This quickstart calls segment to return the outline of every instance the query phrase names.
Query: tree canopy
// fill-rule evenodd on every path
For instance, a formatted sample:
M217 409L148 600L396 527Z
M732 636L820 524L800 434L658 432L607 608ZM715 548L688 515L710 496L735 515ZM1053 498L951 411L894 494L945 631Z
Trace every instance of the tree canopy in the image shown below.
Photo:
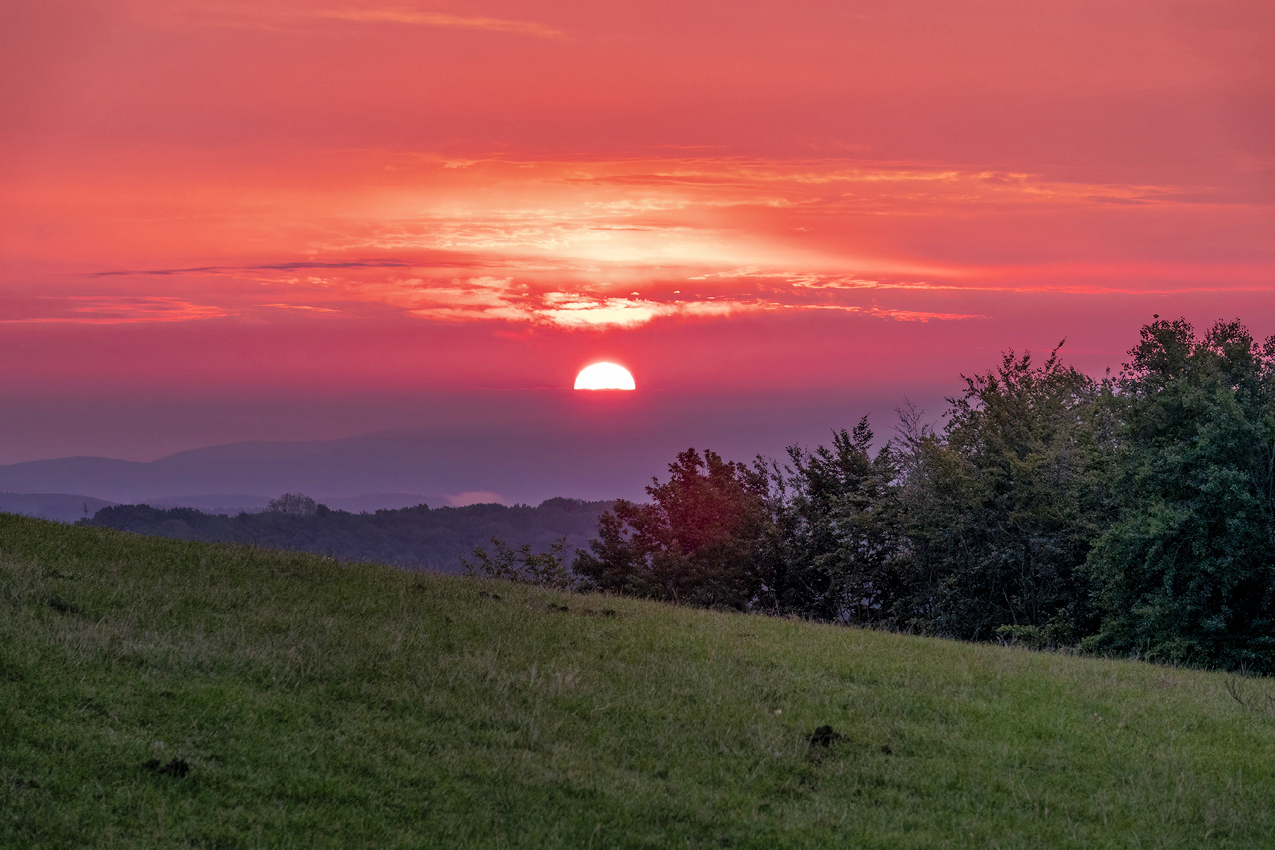
M1260 346L1239 321L1219 322L1201 336L1184 320L1157 320L1146 326L1120 374L1097 380L1062 362L1059 346L1043 359L1007 351L994 369L964 378L964 393L950 399L942 428L925 427L916 413L905 413L898 435L877 447L866 417L852 429L835 431L829 446L790 448L783 462L759 458L749 466L692 449L678 455L667 480L648 486L649 505L621 501L601 518L591 549L578 555L573 568L589 588L694 604L717 605L976 640L1011 640L1035 646L1065 646L1183 663L1275 672L1275 338Z

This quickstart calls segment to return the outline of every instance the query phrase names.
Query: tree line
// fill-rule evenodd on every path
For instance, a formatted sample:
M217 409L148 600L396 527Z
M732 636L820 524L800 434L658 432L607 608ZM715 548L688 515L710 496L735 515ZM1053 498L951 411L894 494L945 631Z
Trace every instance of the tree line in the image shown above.
M1199 335L1185 319L1146 324L1120 373L1096 380L1061 362L1058 349L1042 360L1010 351L988 372L965 378L940 428L927 427L913 410L903 412L898 436L877 448L867 418L813 450L793 446L782 461L728 462L712 451L688 450L675 457L666 480L648 486L649 503L620 500L600 517L595 540L569 564L526 550L475 551L477 572L695 605L723 607L970 640L1003 640L1193 665L1275 673L1275 339L1259 345L1240 322L1220 322Z
M118 505L101 508L86 524L157 536L212 542L240 543L310 552L347 560L377 562L406 568L461 573L463 556L494 536L543 551L584 546L596 528L599 517L612 503L562 498L547 499L538 506L492 504L431 508L426 505L362 514L330 509L302 493L288 493L270 501L267 511L234 515L210 514L191 508L160 509L144 505Z

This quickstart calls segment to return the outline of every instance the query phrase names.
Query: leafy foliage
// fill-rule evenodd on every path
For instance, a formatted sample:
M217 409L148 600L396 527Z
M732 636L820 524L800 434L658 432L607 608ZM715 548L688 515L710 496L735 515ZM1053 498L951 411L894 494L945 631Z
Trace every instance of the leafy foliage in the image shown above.
M285 493L279 497L272 499L268 502L266 510L272 512L276 512L291 516L299 516L304 517L313 516L317 511L319 506L314 499L301 493Z
M472 554L475 560L461 559L467 575L533 584L560 590L573 589L578 582L567 562L565 537L552 543L548 552L538 553L533 551L531 544L524 544L516 550L499 537L491 537L493 552L490 556L485 547L475 547Z
M1120 422L1119 491L1124 494L1119 520L1104 532L1088 566L1100 590L1102 629L1087 642L1089 647L1137 653L1171 661L1275 671L1275 373L1275 338L1260 348L1239 322L1219 322L1199 339L1186 321L1157 321L1144 328L1118 383L1120 391L1111 401Z
M592 588L642 597L709 606L746 607L757 595L764 575L769 523L766 500L767 482L762 472L738 463L723 461L715 452L687 449L669 466L670 479L662 484L656 479L646 490L653 500L649 505L620 500L600 518L598 538L576 557L574 568Z
M834 432L832 448L820 447L811 452L795 445L788 450L790 466L772 465L774 538L779 549L766 589L766 606L778 612L875 625L894 625L899 600L908 596L903 574L896 568L901 547L901 509L896 485L899 473L897 453L888 444L874 456L870 453L873 436L866 416L850 431Z
M1100 402L1104 387L1075 369L1061 364L1057 348L1041 365L1034 365L1030 354L1006 353L997 369L965 379L966 393L952 400L944 433L914 433L906 443L907 464L902 498L908 510L907 533L917 585L927 592L918 609L935 632L968 639L1020 634L1050 643L1069 642L1089 621L1088 590L1080 573L1093 540L1112 513L1106 480L1110 443Z

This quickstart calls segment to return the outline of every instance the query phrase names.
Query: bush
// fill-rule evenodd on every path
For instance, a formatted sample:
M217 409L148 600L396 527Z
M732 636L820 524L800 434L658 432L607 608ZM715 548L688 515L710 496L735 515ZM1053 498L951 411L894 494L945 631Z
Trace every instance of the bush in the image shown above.
M484 547L473 548L474 563L461 557L467 575L507 580L544 586L562 590L574 589L579 582L566 562L566 537L554 542L547 553L534 553L531 544L525 544L515 550L500 538L493 536L490 540L495 552L490 556Z

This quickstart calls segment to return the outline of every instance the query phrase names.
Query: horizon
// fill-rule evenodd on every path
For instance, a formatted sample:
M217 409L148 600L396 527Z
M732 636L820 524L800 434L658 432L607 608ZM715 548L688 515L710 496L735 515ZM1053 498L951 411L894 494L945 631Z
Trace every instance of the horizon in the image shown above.
M759 454L782 461L788 446L829 444L834 430L852 427L862 415L876 413L872 420L880 444L893 437L897 414L881 399L872 412L849 400L798 392L752 400L729 395L687 399L673 394L632 392L601 397L568 390L547 391L508 391L483 406L466 397L408 425L334 437L244 440L125 460L132 468L97 463L101 456L84 455L0 466L0 491L79 493L112 501L157 500L217 494L265 497L296 489L317 497L347 498L376 493L413 493L442 503L461 504L480 492L499 502L537 504L547 498L644 499L644 488L654 476L663 477L675 454L690 447L714 450L728 459L750 462Z
M636 493L688 444L740 460L822 440L868 413L880 441L892 431L891 411L912 399L935 422L965 374L987 372L1007 349L1046 354L1065 338L1062 359L1094 377L1119 367L1151 316L1186 317L1200 329L1238 317L1260 340L1274 334L1275 62L1261 36L1275 30L1275 8L1242 1L1165 6L1150 0L962 3L928 0L889 7L819 1L741 7L714 1L617 7L559 0L435 2L59 0L6 11L0 39L0 329L0 465L81 455L142 461L245 441L338 440L403 429L451 433L474 478L453 493L488 491L514 501L578 481L577 498ZM581 368L605 359L631 370L637 386L625 415L609 419L569 389ZM515 444L544 463L518 465L489 447Z

